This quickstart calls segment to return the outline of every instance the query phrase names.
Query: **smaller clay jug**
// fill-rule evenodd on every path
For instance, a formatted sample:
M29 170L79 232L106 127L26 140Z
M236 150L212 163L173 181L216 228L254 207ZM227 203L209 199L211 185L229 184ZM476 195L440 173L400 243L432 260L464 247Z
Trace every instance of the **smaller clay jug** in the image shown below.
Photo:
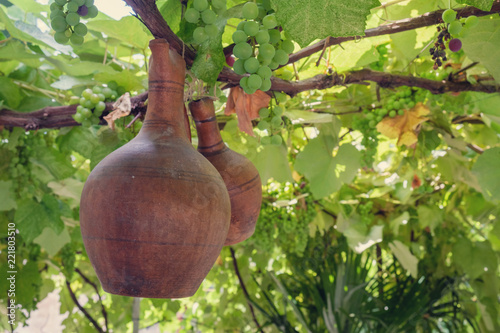
M212 164L220 173L225 183L229 193L231 205L231 222L228 234L224 245L232 245L243 241L248 238L254 233L256 222L260 212L262 197L262 186L260 177L258 172L254 165L245 157L233 151L226 146L222 139L216 119L213 101L209 98L189 102L189 108L195 122L198 135L198 151L209 160Z

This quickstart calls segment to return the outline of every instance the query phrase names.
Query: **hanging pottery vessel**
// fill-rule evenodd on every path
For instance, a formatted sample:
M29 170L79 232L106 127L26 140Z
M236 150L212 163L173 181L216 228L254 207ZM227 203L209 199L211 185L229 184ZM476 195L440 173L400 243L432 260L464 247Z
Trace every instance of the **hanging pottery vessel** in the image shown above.
M110 154L97 165L88 178L82 193L80 211L81 230L85 247L90 260L105 291L115 294L138 297L177 298L192 296L196 291L216 260L225 241L230 223L230 201L224 182L215 168L190 145L186 128L183 99L185 72L185 62L176 52L169 49L169 45L165 40L157 39L150 42L152 57L149 72L149 98L147 114L139 134L127 144Z
M198 151L210 161L220 173L227 187L231 201L231 223L225 245L229 245L241 242L250 237L254 233L256 222L260 212L262 197L262 187L260 178L257 170L253 164L245 157L229 149L222 140L218 125L216 120L214 107L212 99L204 98L200 100L193 101L188 105L195 122L198 135Z

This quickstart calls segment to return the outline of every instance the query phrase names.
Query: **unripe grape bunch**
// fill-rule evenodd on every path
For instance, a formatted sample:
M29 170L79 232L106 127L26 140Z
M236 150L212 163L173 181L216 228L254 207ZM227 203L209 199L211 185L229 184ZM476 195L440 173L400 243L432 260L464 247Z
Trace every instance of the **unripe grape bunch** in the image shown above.
M69 41L74 45L81 45L84 41L84 37L88 32L87 26L82 22L80 22L81 18L93 18L97 16L98 10L94 4L94 0L55 0L50 6L51 13L50 11L51 28L55 31L54 38L57 43L62 44L68 44Z
M215 24L218 18L218 15L226 10L226 0L211 0L210 2L207 0L194 0L192 3L192 7L188 8L184 14L184 19L190 23L197 24L198 26L193 32L193 39L196 44L200 44L211 38L215 38L219 33L219 29Z
M261 108L259 111L260 122L257 124L257 128L262 131L267 131L270 135L261 137L261 143L264 145L272 144L275 145L280 145L283 141L280 133L284 126L284 122L282 118L284 111L282 107L278 105L270 108Z
M246 75L240 81L240 85L247 94L254 94L256 90L267 91L271 88L271 82L272 70L287 64L289 59L288 55L294 51L294 44L288 39L282 39L281 33L273 11L270 7L266 8L264 4L257 4L253 2L246 2L242 8L242 15L245 20L240 22L232 36L234 44L233 53L237 59L233 66L233 70L240 75Z
M111 81L106 85L94 86L92 89L88 88L83 91L79 101L79 105L77 107L76 112L73 116L73 119L84 127L88 127L99 124L102 114L106 107L105 102L115 101L120 94L125 92L124 88L117 85L116 81Z

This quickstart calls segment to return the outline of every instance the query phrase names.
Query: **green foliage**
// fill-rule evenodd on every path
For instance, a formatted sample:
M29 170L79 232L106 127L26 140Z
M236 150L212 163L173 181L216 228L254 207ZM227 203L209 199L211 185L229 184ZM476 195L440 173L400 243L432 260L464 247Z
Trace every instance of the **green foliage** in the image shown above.
M304 80L318 75L362 69L435 80L459 86L468 83L485 85L500 81L498 58L500 51L498 16L464 20L464 27L472 25L460 51L447 54L440 69L433 69L435 62L425 48L439 36L434 26L343 43L289 65L287 54L327 36L362 36L365 29L447 7L448 1L394 2L376 10L379 1L309 1L259 0L244 7L245 1L196 1L197 8L208 6L217 14L216 35L198 44L193 39L194 28L212 29L210 13L189 19L182 16L195 2L164 0L156 2L173 31L198 53L189 75L186 96L192 96L195 84L211 86L200 94L214 94L223 141L232 149L248 157L257 168L264 186L263 202L255 234L243 243L222 250L221 255L194 297L180 300L141 299L140 328L157 324L162 331L197 332L499 332L500 187L498 173L500 166L500 97L498 93L462 92L433 95L421 89L398 86L400 78L383 87L366 80L363 85L348 84L294 94L293 98L274 90L272 103L251 124L254 133L239 130L241 115L221 115L229 94L216 79L226 63L223 50L235 42L244 45L233 50L242 57L232 68L240 74L252 74L255 87L274 76L287 80ZM0 251L7 254L9 223L15 223L18 323L24 325L50 291L58 293L66 332L92 332L96 330L74 302L71 292L104 331L131 332L133 299L104 293L83 247L78 218L80 194L89 173L106 155L130 141L142 127L140 119L126 129L134 115L118 120L114 131L99 124L107 113L98 102L113 102L127 90L133 97L147 90L148 41L153 37L137 18L128 16L116 21L102 13L85 23L88 29L83 45L58 45L52 32L38 27L51 24L50 5L24 0L0 3L0 120L6 113L3 109L22 113L81 102L92 101L94 123L72 127L29 129L44 121L67 117L68 109L45 109L49 115L32 119L27 129L1 123L0 138ZM6 314L8 261L5 255L0 261L0 310ZM423 121L409 130L405 116L419 102L428 113ZM470 1L464 2L488 11L494 1ZM416 138L414 144L398 144L402 133ZM391 140L376 128L384 122L384 131L398 134ZM0 328L11 330L3 315ZM479 63L463 71L473 60ZM102 89L104 101L94 89ZM255 319L248 307L254 307Z

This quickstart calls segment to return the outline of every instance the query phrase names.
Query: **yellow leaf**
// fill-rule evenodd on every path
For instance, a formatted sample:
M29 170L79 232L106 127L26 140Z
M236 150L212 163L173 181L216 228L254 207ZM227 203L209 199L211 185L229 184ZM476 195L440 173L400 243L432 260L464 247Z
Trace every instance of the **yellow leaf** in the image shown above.
M398 139L397 143L399 146L403 145L410 146L416 144L418 140L418 135L421 123L422 123L429 119L423 116L429 114L429 108L419 102L411 110L404 110L404 115L398 115L393 118L387 117L378 123L376 129L382 134L392 139Z

